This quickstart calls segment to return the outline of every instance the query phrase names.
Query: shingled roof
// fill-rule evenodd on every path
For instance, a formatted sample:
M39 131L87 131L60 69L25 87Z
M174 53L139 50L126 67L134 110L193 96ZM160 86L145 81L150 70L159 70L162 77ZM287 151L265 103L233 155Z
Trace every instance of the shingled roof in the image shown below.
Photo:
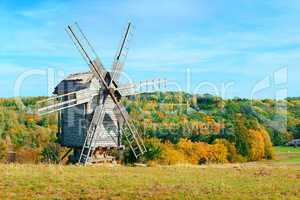
M71 80L76 81L76 80L78 81L82 81L80 82L85 83L90 82L93 77L93 74L90 72L79 72L81 73L77 73L71 74L64 79L64 80L69 81L73 81Z
M55 87L54 94L63 94L76 91L82 89L89 87L90 84L92 79L93 79L93 74L90 72L82 72L80 73L70 74Z

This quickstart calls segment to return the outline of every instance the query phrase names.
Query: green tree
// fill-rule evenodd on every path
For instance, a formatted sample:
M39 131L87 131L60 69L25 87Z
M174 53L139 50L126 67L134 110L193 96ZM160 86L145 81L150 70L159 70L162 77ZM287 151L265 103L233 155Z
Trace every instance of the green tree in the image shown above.
M49 143L48 145L44 147L41 153L42 158L42 162L53 163L58 163L60 160L60 152L61 148L59 144L55 143Z

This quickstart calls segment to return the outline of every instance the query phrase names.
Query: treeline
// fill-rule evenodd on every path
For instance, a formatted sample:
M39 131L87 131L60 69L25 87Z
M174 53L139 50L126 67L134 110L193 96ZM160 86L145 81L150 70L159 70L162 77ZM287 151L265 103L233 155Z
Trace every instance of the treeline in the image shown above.
M209 163L242 162L273 158L272 145L282 145L294 138L300 138L300 98L290 98L280 101L268 99L251 101L247 99L236 98L228 100L209 95L192 95L181 92L158 93L142 94L123 99L124 103L137 128L143 135L148 151L141 160L145 162L165 164L184 163L202 164ZM0 99L0 159L7 160L7 152L16 152L18 161L23 162L37 162L45 160L59 160L60 153L65 150L56 145L57 119L55 113L41 118L33 113L35 102L45 97L28 97L22 99L24 106L20 106L14 99ZM131 152L127 149L123 157L125 162L135 162L134 158Z
M38 162L43 160L42 152L49 144L54 143L57 139L57 118L56 114L53 114L43 117L33 114L34 106L38 100L46 97L28 97L21 99L22 104L18 104L17 100L13 98L4 99L0 99L0 161L7 161L11 157L18 162Z
M218 97L207 95L192 95L181 92L162 93L144 94L130 97L125 103L130 114L133 118L137 127L144 133L145 137L152 138L158 138L159 142L152 143L146 142L150 150L145 156L144 160L155 160L159 163L165 163L167 158L177 157L169 162L174 164L174 161L196 163L189 158L196 156L199 163L212 162L234 162L253 161L273 158L272 145L283 145L293 138L300 138L300 98L290 98L280 101L275 101L270 99L258 100L252 100L236 98L228 100L224 100ZM187 147L185 150L181 145L184 140ZM153 155L155 151L157 156ZM151 148L156 150L151 151Z

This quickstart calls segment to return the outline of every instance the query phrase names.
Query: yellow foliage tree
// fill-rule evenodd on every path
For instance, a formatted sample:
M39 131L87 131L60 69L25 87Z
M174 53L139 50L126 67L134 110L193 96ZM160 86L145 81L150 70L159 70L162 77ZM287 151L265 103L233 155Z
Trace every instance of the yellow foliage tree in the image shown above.
M239 154L235 146L236 145L232 143L225 139L218 139L214 141L214 144L222 144L226 146L228 152L227 155L227 159L228 161L233 163L236 162L245 162L246 160L246 158L245 158Z
M177 145L176 144L177 149L183 153L186 161L192 164L200 164L208 162L209 162L225 163L229 161L227 159L228 151L225 145L221 143L217 143L213 145L210 145L206 143L202 142L192 142L189 140L185 139L181 139Z
M209 160L210 160L209 156L210 150L210 145L209 145L206 143L201 142L197 142L192 146L194 146L193 151L194 149L194 153L197 159L197 162L192 163L195 164L200 164L205 163Z
M251 129L249 131L249 139L250 149L249 160L254 161L260 160L264 158L265 151L264 144L264 139L260 131L259 130L255 130Z
M162 155L160 159L159 160L160 163L163 164L171 165L173 164L184 163L186 162L184 158L184 154L182 152L175 149L173 144L167 143L165 145L164 143Z
M182 152L184 156L184 159L188 162L193 164L197 164L198 163L198 159L196 154L194 153L195 149L194 144L189 140L185 139L181 139L177 145L176 146L178 151Z
M255 161L263 159L271 159L275 156L273 156L272 145L270 138L268 134L265 130L260 128L260 129L255 130L251 129L249 131L249 135L250 151L249 160L251 161Z
M225 145L221 143L217 143L212 145L211 146L210 150L211 149L210 153L209 160L210 161L218 163L226 163L228 162L227 158L228 154L228 151Z
M264 146L265 150L264 148L265 153L264 158L267 159L272 159L274 158L274 154L272 146L272 144L270 136L265 129L261 129L263 140L264 138Z

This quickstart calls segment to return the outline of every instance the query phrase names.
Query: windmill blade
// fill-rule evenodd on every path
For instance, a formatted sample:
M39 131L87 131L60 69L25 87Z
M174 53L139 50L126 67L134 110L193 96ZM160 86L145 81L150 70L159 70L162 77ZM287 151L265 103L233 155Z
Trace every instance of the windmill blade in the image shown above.
M114 114L115 114L119 121L124 122L124 120L120 112L120 111L116 105L113 109ZM123 112L124 115L126 119L129 119L129 114L126 110L126 108L121 104L120 103L120 107Z
M99 94L99 91L92 91L88 89L85 89L73 92L72 92L65 94L54 96L44 100L38 101L36 105L37 107L36 112L37 110L37 114L42 115L43 115L55 112L72 107L78 105L89 102L93 97Z
M168 80L164 78L156 78L158 79L144 80L137 83L129 83L125 85L122 85L118 87L118 90L122 96L126 96L133 95L140 93L151 92L157 91L162 89L166 89L167 87Z
M120 102L115 102L116 107L115 112L119 113L125 125L124 129L123 127L121 128L122 132L126 139L129 145L129 146L133 153L136 158L137 158L141 155L142 155L147 151L142 138L134 126L135 125L130 124L129 119L129 115L124 106L119 103ZM112 99L114 99L113 96Z
M74 25L68 25L66 29L66 31L73 42L75 46L89 66L91 70L96 76L98 78L99 75L103 77L105 77L106 71L103 66L103 65L100 60L94 49L90 43L77 23L72 24Z
M89 160L90 156L93 152L93 150L92 150L95 140L95 134L98 127L99 126L103 123L105 113L106 97L105 98L104 96L103 101L100 105L97 106L94 112L92 120L86 134L85 140L81 152L79 159L79 163L83 164L84 166Z
M167 88L167 84L168 82L166 78L155 78L157 79L145 80L141 81L137 84L136 89L137 87L137 93L148 92L153 92L161 89L165 89Z
M104 131L103 129L103 133L105 132L106 135L110 143L111 141L117 146L119 146L118 133L119 135L118 125L119 119L115 112L114 107L115 109L115 105L113 101L110 96L107 96L107 99L104 106L105 114L105 115L102 125L103 123L103 127L100 127L106 130ZM102 139L98 138L97 137L97 141ZM102 135L103 137L103 134Z
M136 92L136 84L132 83L128 83L130 84L123 85L119 87L118 88L119 93L120 91L121 96L125 96L134 95Z
M133 34L132 30L132 24L130 21L126 27L126 28L121 41L120 43L114 59L112 69L111 75L112 79L115 83L118 83L119 81L120 74L123 68L128 52L129 48L129 44L130 40L131 39Z

